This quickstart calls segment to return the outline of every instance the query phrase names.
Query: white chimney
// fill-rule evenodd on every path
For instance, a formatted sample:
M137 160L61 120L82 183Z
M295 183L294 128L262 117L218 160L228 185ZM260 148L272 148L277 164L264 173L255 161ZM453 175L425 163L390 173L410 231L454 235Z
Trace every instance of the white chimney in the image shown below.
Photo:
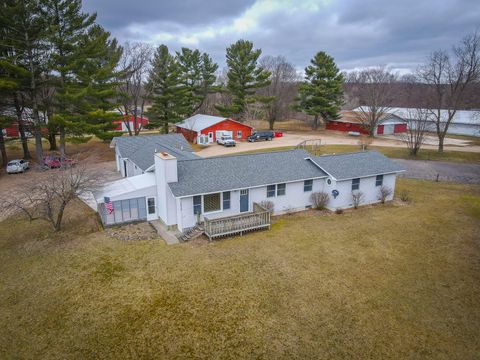
M157 186L157 206L160 217L166 225L174 225L176 222L176 205L175 200L168 186L168 183L178 182L177 158L165 152L160 151L160 152L155 153L155 174Z

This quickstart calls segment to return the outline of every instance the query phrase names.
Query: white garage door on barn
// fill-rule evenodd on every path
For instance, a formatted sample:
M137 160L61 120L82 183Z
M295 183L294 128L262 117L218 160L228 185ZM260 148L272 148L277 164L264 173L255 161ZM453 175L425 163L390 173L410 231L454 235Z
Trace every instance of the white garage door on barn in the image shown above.
M216 131L216 138L217 140L221 138L223 136L229 136L233 138L233 131L221 130L220 131Z
M393 124L385 124L384 126L384 130L383 134L385 135L389 135L394 134L395 125Z

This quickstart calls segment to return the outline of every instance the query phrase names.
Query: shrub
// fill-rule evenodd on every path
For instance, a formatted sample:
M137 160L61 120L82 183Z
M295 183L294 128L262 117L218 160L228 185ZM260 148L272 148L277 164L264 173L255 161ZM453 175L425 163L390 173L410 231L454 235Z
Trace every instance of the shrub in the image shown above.
M114 138L112 137L122 136L123 134L122 132L118 131L107 131L103 132L99 132L95 134L96 137L106 142L110 141Z
M410 196L408 191L406 190L402 190L400 193L400 198L402 202L410 202Z
M270 212L273 212L274 210L274 203L272 201L268 200L265 200L260 202L260 206L261 206L266 209Z
M314 192L310 195L310 199L313 205L316 209L321 210L325 209L328 204L329 200L329 196L328 193L322 192Z
M335 213L339 215L342 214L343 214L343 209L339 208L338 207L335 211Z
M378 199L380 200L382 204L384 204L388 197L393 193L392 189L386 186L381 186L379 190Z
M352 192L352 200L354 208L357 209L360 204L363 200L364 196L363 192L359 191L355 191L357 192Z

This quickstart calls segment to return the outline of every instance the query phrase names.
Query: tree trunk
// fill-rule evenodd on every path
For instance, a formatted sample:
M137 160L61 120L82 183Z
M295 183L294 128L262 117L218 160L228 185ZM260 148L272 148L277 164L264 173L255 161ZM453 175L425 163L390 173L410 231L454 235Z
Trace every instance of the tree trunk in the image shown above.
M60 206L56 222L54 224L54 230L57 232L61 230L61 226L63 215L66 205L63 201L62 204Z
M28 140L25 133L25 128L22 120L18 122L18 127L20 135L23 151L23 158L27 160L32 158L28 147Z
M165 134L168 134L169 130L169 126L168 122L165 122L164 125L163 130Z
M439 153L443 153L444 149L444 142L445 134L440 134L438 138L439 138L438 151Z
M48 136L49 145L49 149L50 151L54 151L57 150L57 146L56 137L55 133L52 133L50 130Z
M64 125L60 125L59 129L60 137L60 153L62 157L65 157L66 153L65 148L65 140L66 138L65 129Z
M317 130L318 128L318 117L320 116L316 115L314 117L313 126L313 130Z
M7 156L5 145L4 137L2 129L0 129L0 152L2 159L2 165L3 167L7 165L8 161Z

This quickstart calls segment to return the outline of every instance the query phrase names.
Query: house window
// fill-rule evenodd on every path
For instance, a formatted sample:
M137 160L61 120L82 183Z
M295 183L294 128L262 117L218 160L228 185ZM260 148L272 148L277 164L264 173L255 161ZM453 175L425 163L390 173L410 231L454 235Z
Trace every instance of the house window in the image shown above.
M148 214L155 214L155 198L149 198L147 199L148 209Z
M304 183L304 192L308 192L312 191L313 184L313 180L305 180Z
M278 184L277 187L277 196L282 196L286 194L286 184L284 183L282 184Z
M220 198L220 193L216 193L212 194L204 195L203 202L204 200L204 211L205 213L222 210L221 209Z
M230 209L230 192L223 192L223 210Z
M213 132L209 132L208 134L208 138L211 139L213 139Z
M383 175L377 175L376 178L376 184L377 188L378 186L382 186L383 184Z
M240 139L241 139L243 135L242 132L243 131L237 131L237 138Z
M357 190L359 190L360 183L360 179L358 178L352 180L352 191Z
M267 198L271 197L275 197L275 193L276 187L275 185L268 185L267 188Z
M201 214L202 212L201 200L201 196L194 196L193 199L193 210L194 214Z

